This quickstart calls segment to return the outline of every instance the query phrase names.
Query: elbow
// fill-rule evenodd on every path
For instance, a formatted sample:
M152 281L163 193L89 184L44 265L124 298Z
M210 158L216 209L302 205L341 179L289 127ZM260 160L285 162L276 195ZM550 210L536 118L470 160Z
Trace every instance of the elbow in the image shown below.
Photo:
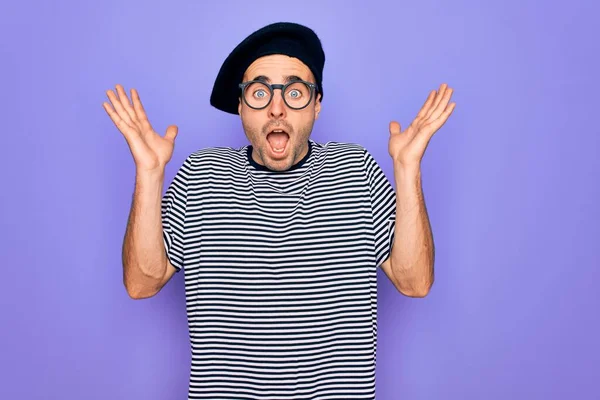
M423 298L427 296L430 292L433 285L433 277L425 282L411 283L413 284L398 287L399 292L404 295L408 297L415 298Z
M155 285L150 285L147 283L144 284L140 282L134 281L130 279L125 278L123 282L125 288L127 293L131 299L137 300L146 299L152 297L158 293L159 291Z
M143 269L124 264L123 284L130 298L135 300L146 299L155 296L160 291L162 278L155 277L147 273L145 273Z
M127 286L126 287L126 291L130 298L134 300L138 300L150 298L157 294L157 293L158 292L145 289L137 288L131 288Z
M431 288L427 288L425 289L401 290L402 294L408 297L415 298L422 298L426 297L429 293Z

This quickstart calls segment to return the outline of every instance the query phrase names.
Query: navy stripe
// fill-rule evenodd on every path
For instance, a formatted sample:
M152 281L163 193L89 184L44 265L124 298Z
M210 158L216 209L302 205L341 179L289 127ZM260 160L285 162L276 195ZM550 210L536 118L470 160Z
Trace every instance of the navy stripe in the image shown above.
M271 172L250 161L250 148L213 147L196 151L187 158L168 188L162 203L164 245L171 263L184 273L187 309L192 353L188 399L374 399L377 332L377 267L389 257L394 234L395 192L377 162L365 148L357 144L334 142L320 144L310 139L310 153L294 168L285 172Z

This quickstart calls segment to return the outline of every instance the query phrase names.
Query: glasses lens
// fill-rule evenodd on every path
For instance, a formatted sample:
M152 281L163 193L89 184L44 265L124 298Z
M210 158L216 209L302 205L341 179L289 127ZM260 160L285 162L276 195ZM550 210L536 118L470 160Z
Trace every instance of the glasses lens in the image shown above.
M258 82L253 82L246 87L244 96L246 101L250 107L257 108L261 108L265 106L269 103L271 95L269 87L262 83Z
M286 88L284 97L285 101L289 107L294 108L302 108L308 105L310 101L311 95L311 91L309 86L302 82L294 82Z

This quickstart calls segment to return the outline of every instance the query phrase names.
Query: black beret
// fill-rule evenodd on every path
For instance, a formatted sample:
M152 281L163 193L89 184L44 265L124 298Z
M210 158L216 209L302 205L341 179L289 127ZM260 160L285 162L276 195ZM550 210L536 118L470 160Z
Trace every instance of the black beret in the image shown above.
M241 83L246 69L257 59L263 56L275 54L282 54L297 58L303 62L311 71L315 77L318 92L323 96L322 79L325 57L320 40L313 30L305 26L296 23L278 22L266 26L254 32L236 46L223 63L217 76L211 93L210 104L220 110L233 114L238 114L238 108L240 92L239 83Z

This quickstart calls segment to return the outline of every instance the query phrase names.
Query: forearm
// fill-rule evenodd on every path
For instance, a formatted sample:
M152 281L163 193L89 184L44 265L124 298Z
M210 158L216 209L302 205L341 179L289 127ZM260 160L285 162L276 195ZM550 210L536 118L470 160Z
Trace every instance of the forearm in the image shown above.
M161 209L162 191L164 178L164 174L143 174L137 173L134 194L123 246L124 283L129 293L138 293L158 285L166 274L167 261L163 243Z
M396 189L396 212L394 244L392 248L391 261L392 271L401 292L409 296L422 297L427 294L434 280L434 247L433 238L427 213L422 189L420 167L411 168L395 163L394 170Z

